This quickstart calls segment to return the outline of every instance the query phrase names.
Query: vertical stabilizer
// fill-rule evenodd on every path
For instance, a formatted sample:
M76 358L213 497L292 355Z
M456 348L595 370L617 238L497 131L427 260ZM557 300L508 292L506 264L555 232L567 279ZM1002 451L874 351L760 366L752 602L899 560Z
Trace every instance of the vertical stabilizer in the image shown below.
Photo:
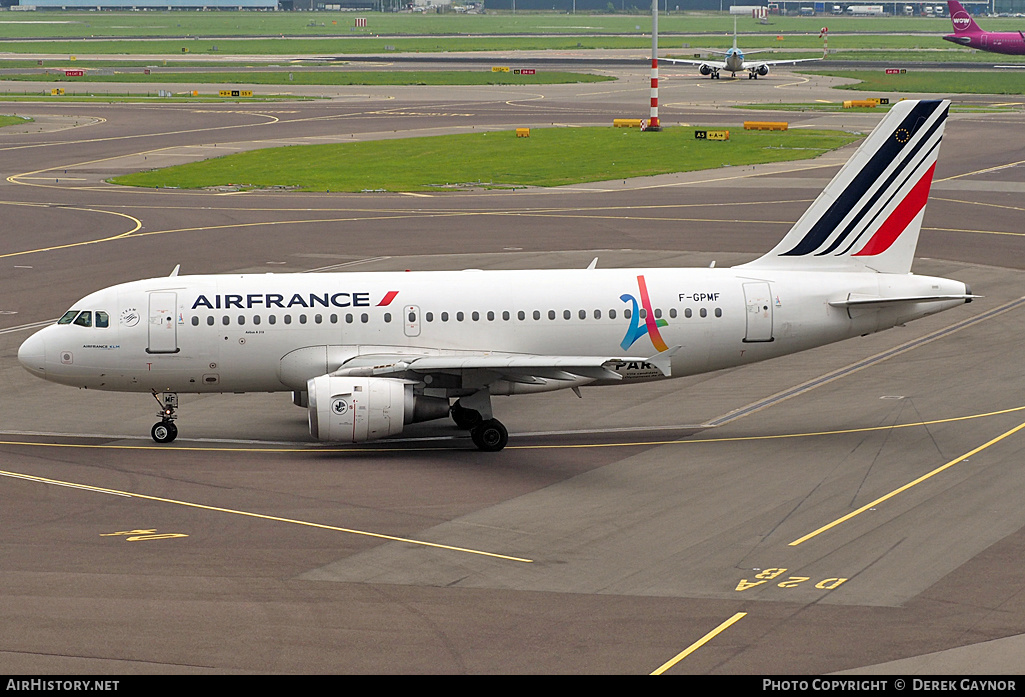
M948 8L955 35L979 34L984 33L971 16L957 0L948 0Z
M748 267L802 270L874 271L884 273L908 273L914 256L932 180L949 105L949 100L931 101L906 100L895 104L779 244L766 255L743 266Z

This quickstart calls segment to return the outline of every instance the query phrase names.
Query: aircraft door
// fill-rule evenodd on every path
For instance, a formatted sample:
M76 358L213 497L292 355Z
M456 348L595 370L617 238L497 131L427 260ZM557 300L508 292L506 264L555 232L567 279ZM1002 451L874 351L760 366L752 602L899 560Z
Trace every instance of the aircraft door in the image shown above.
M177 344L176 309L176 292L170 291L156 291L149 293L148 331L148 353L177 353L179 349Z
M403 309L404 332L407 337L415 337L419 336L421 327L420 324L420 310L418 306L410 305L406 305Z
M773 312L770 286L767 282L743 283L746 308L746 334L743 342L773 342Z

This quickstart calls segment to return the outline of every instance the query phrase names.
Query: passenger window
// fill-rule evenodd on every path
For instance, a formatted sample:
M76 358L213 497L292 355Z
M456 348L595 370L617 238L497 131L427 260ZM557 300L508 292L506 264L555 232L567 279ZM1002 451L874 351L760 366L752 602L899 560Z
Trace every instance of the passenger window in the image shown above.
M615 319L616 319L617 314L615 309L610 309L609 312L609 318L614 320Z
M564 310L563 315L564 319L567 320L571 319L572 315L571 311L567 310Z
M521 310L522 311L518 311L517 316L517 317L520 321L525 320L526 314L525 316L525 312Z
M284 317L283 315L283 320L284 324L289 325L292 323L292 316L290 315L285 315Z
M78 315L79 311L74 309L68 311L59 319L57 323L61 325L70 324L74 319Z
M473 310L472 315L472 320L476 322L477 321L479 321L480 317L479 312Z
M722 317L722 312L721 308L716 308L714 312L716 317Z
M686 318L691 318L693 313L691 308L686 308L684 313Z
M623 314L626 319L630 319L633 312L629 309L623 310Z
M276 324L276 315L271 314L273 315L268 316L268 323L272 325Z
M191 321L193 326L197 326L200 324L200 320L198 316L193 316Z
M244 315L239 315L237 319L238 324L241 326L241 325L245 325L246 321L246 319Z
M705 308L701 308L699 312L701 317L703 318L707 317L707 309Z
M299 317L299 323L302 324L306 324L307 322L307 318L305 314L300 314Z
M314 316L314 322L317 324L321 324L323 321L323 316L319 313Z
M253 325L257 325L261 324L261 316L259 315L254 315L253 318Z
M555 320L556 318L556 312L553 310L549 310L548 313L548 319L551 320Z
M106 312L100 311L96 311L95 316L96 323L96 327L103 328L107 328L109 325L109 316Z
M88 327L92 327L92 315L91 311L82 311L75 320L74 324L79 326Z
M534 320L540 320L541 318L540 312L538 310L534 310L532 315Z
M368 314L364 313L362 314L361 315L361 322L365 324L366 323L368 323L369 319Z
M464 313L460 311L456 313L456 320L462 322L464 319Z
M212 315L207 317L207 321L206 322L208 326L213 326L215 323L215 319Z
M449 320L449 316L448 312L442 312L440 316L442 322L446 322Z
M669 312L669 317L675 319L677 316L677 311L675 308L671 308Z

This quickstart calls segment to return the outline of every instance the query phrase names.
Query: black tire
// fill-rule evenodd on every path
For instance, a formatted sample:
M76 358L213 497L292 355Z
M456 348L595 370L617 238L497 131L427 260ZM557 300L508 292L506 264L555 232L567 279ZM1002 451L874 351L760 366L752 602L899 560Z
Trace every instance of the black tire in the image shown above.
M450 412L452 418L455 423L460 429L471 430L481 424L483 420L481 414L475 410L470 409L460 406L458 402L451 407Z
M177 428L173 422L158 422L151 428L151 436L156 443L169 443L175 440L178 433Z
M494 419L484 421L471 430L471 438L479 450L486 452L497 452L503 449L508 443L508 434L507 430L501 422Z

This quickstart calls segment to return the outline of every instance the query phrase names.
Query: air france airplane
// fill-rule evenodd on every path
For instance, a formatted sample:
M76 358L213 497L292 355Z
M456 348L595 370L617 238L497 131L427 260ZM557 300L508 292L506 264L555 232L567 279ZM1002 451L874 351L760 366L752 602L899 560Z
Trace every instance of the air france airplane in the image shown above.
M700 75L708 76L712 79L718 79L720 71L726 71L731 73L731 77L735 77L737 72L748 71L748 79L756 79L760 76L765 76L769 74L771 66L796 64L800 62L817 61L825 58L813 58L769 61L751 60L745 58L745 54L737 45L737 21L735 15L733 42L733 46L725 52L711 51L724 54L724 60L718 61L706 60L674 59L670 58L660 59L666 62L699 66ZM751 55L758 52L753 50L747 54Z
M159 443L175 440L177 393L292 391L295 405L308 407L310 435L322 441L357 443L399 434L406 424L449 417L469 432L478 449L497 452L507 444L508 432L492 411L492 397L655 381L749 364L889 328L969 302L975 297L963 282L910 274L949 105L948 101L903 101L894 106L780 243L766 255L738 267L697 269L656 268L551 270L178 276L140 280L100 290L81 299L56 322L24 341L17 356L25 368L46 380L86 389L152 393L163 406L150 435Z

